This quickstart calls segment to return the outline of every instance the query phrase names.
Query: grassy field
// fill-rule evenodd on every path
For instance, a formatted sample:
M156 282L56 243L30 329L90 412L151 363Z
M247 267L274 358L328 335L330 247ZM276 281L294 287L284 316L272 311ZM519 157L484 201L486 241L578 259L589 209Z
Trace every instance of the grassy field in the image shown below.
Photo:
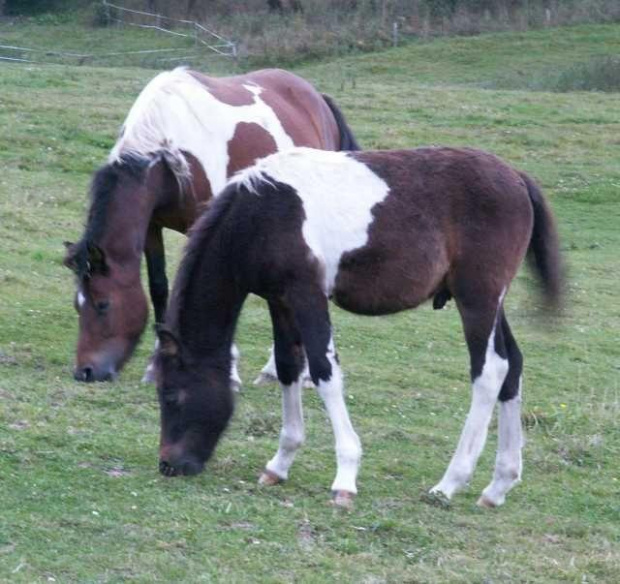
M620 26L590 27L446 40L296 69L338 100L364 147L386 148L434 144L470 145L489 149L538 178L556 211L570 273L569 304L564 319L545 327L529 273L522 271L507 299L507 315L525 356L524 421L528 430L523 483L510 494L504 507L489 512L474 505L491 474L494 460L495 425L470 488L445 507L431 506L421 495L440 478L453 451L469 405L468 361L456 308L436 312L427 307L391 318L364 319L333 310L336 338L347 379L347 402L365 450L355 510L347 515L327 505L335 464L330 426L315 392L305 392L307 441L286 484L269 490L256 487L257 475L276 448L280 421L279 389L249 387L239 396L235 418L205 474L192 479L165 480L157 474L158 409L153 388L138 382L153 340L150 332L118 382L86 386L72 382L71 371L77 321L72 306L73 278L61 264L64 240L80 237L91 172L102 162L131 103L153 70L1 65L0 70L0 543L1 582L543 582L616 583L620 570L620 304L618 299L620 228L620 95L495 90L508 75L541 76L595 56L620 53ZM266 310L258 299L247 304L239 330L243 378L249 382L266 360L270 331ZM170 235L175 259L184 240Z

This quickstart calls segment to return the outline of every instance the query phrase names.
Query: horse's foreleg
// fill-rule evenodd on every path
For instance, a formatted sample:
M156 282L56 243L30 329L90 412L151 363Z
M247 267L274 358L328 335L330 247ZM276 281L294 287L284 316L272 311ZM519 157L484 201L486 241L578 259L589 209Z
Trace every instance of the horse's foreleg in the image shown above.
M501 322L509 363L509 369L499 395L498 438L497 454L494 473L492 482L485 488L478 502L480 506L493 507L503 504L506 494L521 480L522 464L522 449L524 442L522 429L521 416L522 373L523 361L522 355L511 332L504 314L502 314Z
M486 305L478 303L476 308L468 308L459 302L459 308L462 317L471 360L472 400L470 409L455 453L442 480L430 492L434 494L441 494L449 498L469 482L486 441L488 428L499 393L508 371L508 363L499 314L502 299L501 295L498 303Z
M275 456L267 463L266 467L259 480L261 484L272 485L288 478L288 471L294 460L297 451L305 440L301 388L301 373L304 367L305 359L301 342L301 336L295 324L291 310L281 302L274 301L269 304L273 327L274 341L273 358L277 376L280 382L282 391L282 427L278 450Z
M166 274L166 262L163 235L161 226L150 224L148 228L144 251L147 265L147 270L150 296L153 305L156 323L161 324L164 322L165 312L168 300L168 282ZM154 382L153 358L151 357L145 371L142 382ZM158 341L155 342L155 352L158 346Z

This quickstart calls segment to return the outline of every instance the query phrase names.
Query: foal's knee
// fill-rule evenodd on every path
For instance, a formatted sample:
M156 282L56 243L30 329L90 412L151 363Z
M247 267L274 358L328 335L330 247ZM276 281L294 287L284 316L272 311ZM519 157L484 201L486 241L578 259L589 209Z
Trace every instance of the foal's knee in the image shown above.
M319 357L309 357L309 365L310 377L317 388L320 388L321 382L327 382L332 379L333 371L332 363L330 361L327 355L322 355Z

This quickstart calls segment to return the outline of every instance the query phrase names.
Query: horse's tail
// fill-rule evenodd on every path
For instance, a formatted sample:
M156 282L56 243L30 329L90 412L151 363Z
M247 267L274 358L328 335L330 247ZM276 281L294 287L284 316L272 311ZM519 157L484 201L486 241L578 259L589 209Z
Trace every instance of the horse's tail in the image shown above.
M331 97L325 94L321 94L326 104L327 104L335 118L339 130L340 138L340 146L339 150L344 151L351 151L362 150L359 145L346 121L344 115Z
M534 214L534 220L533 229L528 251L528 260L540 278L545 298L551 308L557 309L561 307L564 288L564 273L556 224L550 208L537 184L524 173L520 173L527 187Z

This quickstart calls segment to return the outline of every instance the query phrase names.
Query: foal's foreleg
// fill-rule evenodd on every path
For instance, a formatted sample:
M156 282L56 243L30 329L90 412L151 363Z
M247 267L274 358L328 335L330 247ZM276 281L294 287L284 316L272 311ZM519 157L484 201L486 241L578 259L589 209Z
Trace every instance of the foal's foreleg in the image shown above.
M274 340L274 363L282 391L282 427L278 450L274 457L267 463L266 468L259 480L260 484L272 485L288 478L289 469L293 462L297 451L304 441L304 427L302 403L302 380L301 373L304 369L305 359L300 334L295 324L292 312L284 303L273 301L269 303L273 326Z
M308 360L311 377L324 403L331 422L335 438L337 465L337 472L331 488L334 495L334 501L336 505L347 507L351 505L353 496L357 493L356 481L362 453L360 440L351 423L344 397L342 372L335 352L328 312L327 299L322 292L318 291L304 298L300 295L296 297L297 305L296 315L298 320Z
M507 321L502 311L501 323L509 364L509 369L499 395L498 438L497 454L494 473L492 482L485 488L478 502L480 506L493 507L503 504L506 494L521 480L522 464L522 448L524 443L521 419L521 403L523 358L511 332Z
M276 366L275 351L273 345L270 350L269 359L253 382L254 385L261 386L268 385L277 381L278 380ZM315 387L310 377L308 366L306 361L302 375L302 381L303 387Z
M497 304L484 306L479 305L477 309L469 308L459 305L462 317L471 360L472 400L470 409L455 453L442 480L432 489L430 493L440 493L450 498L469 482L486 441L488 428L498 396L508 370L508 362L504 345L502 329L499 320L499 310L503 297L503 293Z

